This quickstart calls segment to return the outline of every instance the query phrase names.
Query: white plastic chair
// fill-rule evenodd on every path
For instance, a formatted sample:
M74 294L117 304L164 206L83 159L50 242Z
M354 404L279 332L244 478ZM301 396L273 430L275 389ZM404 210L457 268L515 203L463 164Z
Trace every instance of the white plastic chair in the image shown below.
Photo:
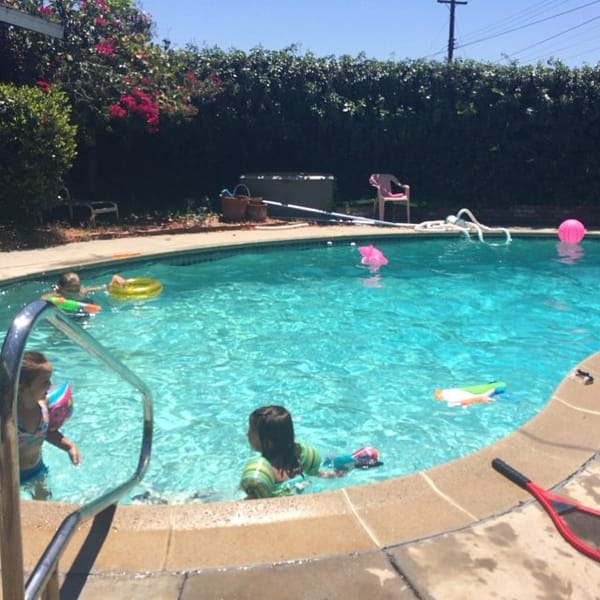
M378 219L384 221L386 202L391 202L402 203L406 205L407 223L410 223L410 185L401 183L393 174L372 174L369 179L369 183L378 190L374 203L374 214L378 214Z
M96 225L96 216L104 214L114 214L117 222L119 221L119 213L117 203L110 201L81 201L72 199L69 189L65 186L59 195L59 196L67 206L69 213L70 220L72 221L74 217L74 208L79 207L89 210L90 212L89 222L94 226Z

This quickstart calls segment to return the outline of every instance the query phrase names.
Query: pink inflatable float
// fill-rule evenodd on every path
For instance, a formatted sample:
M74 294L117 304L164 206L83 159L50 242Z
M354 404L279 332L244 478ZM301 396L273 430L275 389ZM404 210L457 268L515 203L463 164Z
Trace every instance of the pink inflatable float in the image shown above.
M388 264L388 260L380 250L372 245L367 246L360 246L358 249L362 257L361 264L368 266L371 272L375 272L379 270L380 267Z

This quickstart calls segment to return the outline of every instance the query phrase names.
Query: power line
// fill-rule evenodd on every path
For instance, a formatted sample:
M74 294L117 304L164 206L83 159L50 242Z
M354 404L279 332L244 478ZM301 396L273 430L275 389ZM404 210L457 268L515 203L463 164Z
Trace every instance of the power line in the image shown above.
M564 5L564 0L542 0L542 1L532 5L494 23L470 32L465 36L461 36L463 39L463 43L471 42L473 37L479 37L485 35L494 35L500 29L504 29L508 27L512 27L517 23L522 23L543 13L546 13L556 5Z
M525 53L519 56L520 60L530 63L539 62L549 57L560 56L562 60L570 60L579 56L588 55L591 53L597 53L598 31L600 27L600 23L596 23L593 27L586 29L589 35L585 35L581 33L571 35L563 41L562 45L552 45L551 50L545 52L538 48L536 52ZM565 55L568 50L572 52Z
M447 51L443 48L429 54L424 58L434 58L448 52L451 61L456 50L505 35L552 20L560 19L564 20L565 15L569 15L596 5L600 4L600 0L594 0L581 4L574 0L546 0L530 5L507 17L485 27L477 29L465 37L457 26L459 40L469 40L457 45L454 32L452 28ZM552 44L552 52L546 52L547 56L563 49L575 46L581 47L583 40L580 33L574 33L575 30L579 30L593 22L595 18L590 18L574 27L570 27L552 36L543 39L511 54L522 53L529 49L539 47L561 36L569 36L564 38L561 46L558 50ZM567 4L578 4L571 8L548 15L548 9L566 8ZM535 56L539 53L529 53L533 60L542 60ZM486 31L490 31L490 36L480 35ZM519 23L517 27L508 26L514 22ZM500 60L504 60L508 54L503 53ZM472 38L480 34L476 40ZM596 23L595 30L600 26ZM483 0L484 4L490 0ZM530 60L524 56L523 60ZM450 2L439 2L445 3L450 5ZM571 39L573 43L569 46Z
M507 56L507 60L525 51L540 45L546 42L559 37L574 30L581 28L589 23L600 19L600 16L596 16L581 23L537 42L523 48Z
M600 50L600 46L596 46L596 47L589 49L585 51L570 55L571 56L565 57L568 59L576 58L580 56L584 55L590 52L596 52Z
M544 22L576 11L590 6L596 4L600 3L600 0L594 0L583 5L540 19L528 23L482 38L466 43L457 45L456 48L462 48L479 43L518 31ZM443 0L438 0L439 2Z

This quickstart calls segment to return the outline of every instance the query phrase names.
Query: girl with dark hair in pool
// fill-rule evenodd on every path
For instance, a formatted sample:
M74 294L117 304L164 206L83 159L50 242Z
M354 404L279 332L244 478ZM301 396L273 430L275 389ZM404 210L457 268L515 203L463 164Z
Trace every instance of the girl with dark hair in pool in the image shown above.
M344 475L346 471L320 471L321 457L315 449L302 442L296 442L291 414L283 406L271 405L256 409L250 415L247 436L252 449L261 453L260 457L249 461L242 472L241 487L246 493L248 498L261 498L288 495L300 492L309 484L304 475L311 475L329 478Z

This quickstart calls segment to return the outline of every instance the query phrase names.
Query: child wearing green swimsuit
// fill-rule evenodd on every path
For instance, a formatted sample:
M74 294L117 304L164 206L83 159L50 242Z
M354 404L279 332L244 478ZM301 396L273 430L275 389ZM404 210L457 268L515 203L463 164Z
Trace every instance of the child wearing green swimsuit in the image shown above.
M306 475L325 477L339 477L345 472L321 471L321 457L314 448L303 443L296 443L291 414L284 407L273 405L259 408L252 412L249 418L248 439L252 449L261 453L260 457L248 461L243 471L240 485L246 494L248 499L290 495L303 491L307 484Z

